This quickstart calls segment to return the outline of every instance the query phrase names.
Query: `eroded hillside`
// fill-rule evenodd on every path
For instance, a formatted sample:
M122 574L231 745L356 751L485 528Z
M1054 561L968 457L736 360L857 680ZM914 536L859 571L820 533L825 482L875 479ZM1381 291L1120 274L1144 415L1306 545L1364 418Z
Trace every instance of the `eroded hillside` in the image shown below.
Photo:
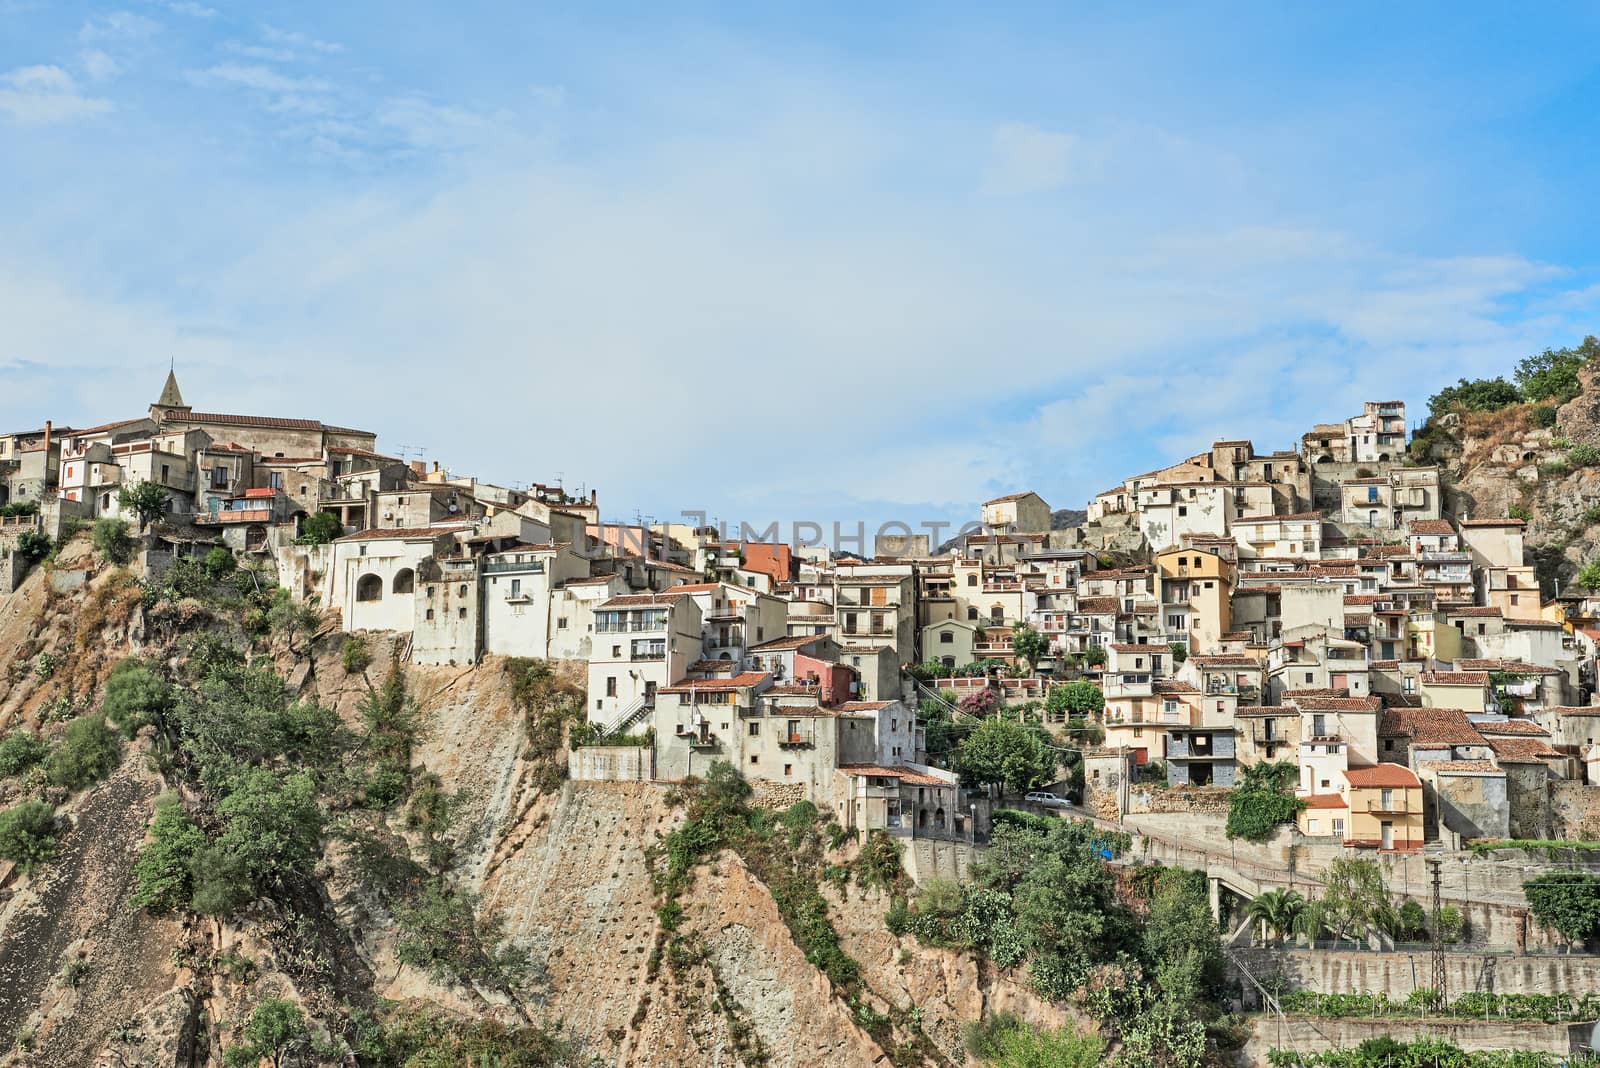
M660 840L684 820L683 792L645 784L566 783L561 727L582 697L563 672L497 658L467 669L405 667L396 644L373 634L351 643L333 621L287 611L249 574L200 575L186 588L141 589L139 574L100 564L80 539L0 604L0 732L38 736L46 755L0 781L0 806L36 800L54 808L53 856L0 874L0 1031L10 1038L5 1063L139 1065L402 1063L818 1064L962 1064L962 1027L998 1007L1054 1027L1068 1018L968 954L922 946L884 930L888 892L850 880L854 843L829 847L813 829L804 865L775 848L762 863L784 880L838 873L815 898L857 974L845 987L809 959L772 891L736 849L715 851L694 866L664 929ZM94 723L113 673L130 656L152 688L149 721ZM250 792L300 809L313 827L312 852L296 866L299 827L246 810ZM91 723L107 764L75 781L60 757L90 735L74 723ZM206 842L281 859L281 870L230 873L228 857L206 852ZM153 876L141 854L188 847L190 859ZM158 802L169 806L153 840L148 837ZM302 778L315 797L293 799Z

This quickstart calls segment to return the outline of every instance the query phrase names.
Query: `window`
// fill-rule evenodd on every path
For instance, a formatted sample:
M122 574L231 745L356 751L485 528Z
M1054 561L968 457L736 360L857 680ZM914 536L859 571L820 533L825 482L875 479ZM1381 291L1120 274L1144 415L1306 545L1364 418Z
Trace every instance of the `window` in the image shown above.
M283 487L283 476L281 472L274 472L269 473L269 487L275 490L281 490ZM166 474L166 468L163 464L163 477L165 480Z
M557 622L557 629L566 629L568 625L568 621L566 617L558 617Z
M431 621L435 618L435 614L433 609L430 608L426 610L425 616L426 620Z
M1343 837L1345 823L1344 818L1332 818L1332 833L1337 836Z
M622 654L622 649L621 645L613 645L612 650L612 657L615 659L620 659Z
M459 596L466 597L468 590L467 584L462 584L459 588Z
M1318 833L1319 821L1315 818L1308 818L1307 823L1307 834L1314 834Z
M606 678L606 696L611 697L617 696L617 677L611 676Z
M511 596L516 597L520 595L521 591L521 579L511 579Z
M464 606L458 608L458 618L464 620L467 618L467 608Z
M760 733L760 726L759 722L753 721L748 724L748 735L751 737L758 737Z
M977 607L969 607L967 610L967 617L969 621L976 621L979 617L979 613Z
M1179 506L1177 510L1179 516L1184 518L1187 514L1187 506Z
M967 584L970 586L976 586L978 583L978 579L976 574L968 574L967 579Z
M792 764L784 764L784 775L788 776L792 775Z
M1314 673L1309 671L1304 673L1304 680L1308 685L1314 681Z
M212 471L211 486L216 489L226 488L228 481L228 467L219 465L214 467Z
M752 754L750 758L750 763L754 765L758 764L759 759L758 755Z
M939 640L941 644L952 644L954 640L953 633L948 631L941 631L939 635Z

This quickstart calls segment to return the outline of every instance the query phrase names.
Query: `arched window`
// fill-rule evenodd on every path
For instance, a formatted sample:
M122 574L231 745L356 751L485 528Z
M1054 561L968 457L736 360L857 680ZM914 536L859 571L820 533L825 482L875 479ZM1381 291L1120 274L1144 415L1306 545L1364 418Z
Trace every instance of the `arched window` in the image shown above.
M409 568L403 568L395 574L392 585L392 591L397 594L412 593L414 589L414 571Z
M969 606L967 611L969 620L974 621L979 618L979 613L976 607Z
M990 616L993 623L1002 623L1004 619L1004 608L1001 604L996 604L991 607Z
M384 583L379 576L370 573L359 577L356 588L356 598L357 602L372 601L380 601L383 596Z
M946 814L944 809L941 807L935 810L934 825L936 829L944 829L945 826Z

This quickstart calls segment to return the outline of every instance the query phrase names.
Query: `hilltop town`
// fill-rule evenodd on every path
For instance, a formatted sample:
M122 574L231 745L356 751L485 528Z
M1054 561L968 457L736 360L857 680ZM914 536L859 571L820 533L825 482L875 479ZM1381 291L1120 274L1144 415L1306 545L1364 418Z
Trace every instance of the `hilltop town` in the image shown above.
M220 546L274 565L280 585L308 604L337 613L342 630L403 633L412 663L467 666L490 654L585 663L594 754L576 762L579 776L679 779L726 759L755 781L834 809L846 827L895 829L914 841L975 842L986 832L987 806L928 760L918 702L953 692L952 717L987 693L999 709L1030 706L1047 726L1065 726L1069 714L1051 692L1087 678L1104 694L1084 756L1088 804L1112 819L1133 803L1129 783L1232 786L1255 763L1295 762L1303 836L1337 846L1398 852L1481 839L1564 837L1599 814L1562 787L1600 780L1592 601L1584 594L1546 599L1524 552L1521 517L1448 513L1440 466L1412 460L1404 403L1378 400L1344 421L1311 427L1293 449L1259 454L1250 441L1220 441L1167 467L1132 476L1089 501L1085 526L1052 531L1050 504L1024 491L983 502L980 520L947 555L930 555L926 537L885 536L872 557L733 538L711 526L603 524L597 493L577 498L554 487L502 488L382 454L372 433L310 420L197 412L185 404L174 373L145 415L84 429L50 426L0 437L0 503L39 506L7 520L8 537L33 528L56 540L75 522L131 516L128 487L159 486L145 567ZM649 730L652 743L620 764L607 738ZM305 537L312 516L333 516L325 540Z
M1021 489L979 504L976 518L946 547L912 531L883 532L869 552L760 540L690 523L611 523L596 491L496 485L386 454L373 433L317 420L195 411L172 373L146 412L86 429L46 422L37 429L0 435L0 612L30 582L48 582L52 597L94 587L112 563L128 566L145 591L198 569L246 574L291 607L288 651L296 631L338 639L351 674L364 673L367 647L391 651L397 677L464 678L489 664L555 664L582 713L567 725L558 780L643 791L678 790L725 767L747 782L752 805L781 812L805 803L854 840L893 842L909 886L965 882L1009 819L1075 820L1142 859L1202 871L1243 1006L1284 1013L1263 979L1287 958L1253 958L1273 941L1256 901L1314 887L1322 873L1352 859L1370 860L1400 902L1438 895L1454 916L1447 936L1436 897L1426 924L1346 931L1369 951L1392 950L1397 940L1448 939L1540 953L1573 941L1529 912L1520 853L1482 877L1464 860L1535 842L1550 850L1600 838L1600 706L1594 704L1599 591L1544 586L1524 540L1530 514L1523 507L1477 508L1448 466L1461 449L1437 428L1413 438L1402 401L1369 401L1342 421L1310 426L1293 447L1261 452L1250 440L1221 440L1166 467L1130 476L1087 501L1084 522L1060 530L1041 495ZM32 644L14 654L0 726L44 728L41 682L64 654ZM1492 446L1507 470L1553 470L1574 448L1557 426L1522 426ZM1441 998L1482 987L1471 959L1437 972ZM135 610L129 640L155 648L161 625ZM1338 967L1313 946L1294 959L1302 977ZM1247 826L1262 795L1281 801L1264 827ZM1554 985L1572 994L1593 972L1567 972ZM1382 980L1398 1000L1423 983ZM1005 751L986 767L973 739Z

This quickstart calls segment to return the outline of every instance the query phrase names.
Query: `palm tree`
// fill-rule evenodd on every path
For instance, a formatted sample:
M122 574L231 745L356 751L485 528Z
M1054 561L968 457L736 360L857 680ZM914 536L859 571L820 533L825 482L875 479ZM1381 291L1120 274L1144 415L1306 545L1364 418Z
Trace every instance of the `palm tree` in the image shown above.
M1250 901L1245 913L1262 924L1263 941L1269 928L1280 940L1294 929L1296 920L1305 907L1306 901L1297 891L1285 889L1275 889L1266 891Z

